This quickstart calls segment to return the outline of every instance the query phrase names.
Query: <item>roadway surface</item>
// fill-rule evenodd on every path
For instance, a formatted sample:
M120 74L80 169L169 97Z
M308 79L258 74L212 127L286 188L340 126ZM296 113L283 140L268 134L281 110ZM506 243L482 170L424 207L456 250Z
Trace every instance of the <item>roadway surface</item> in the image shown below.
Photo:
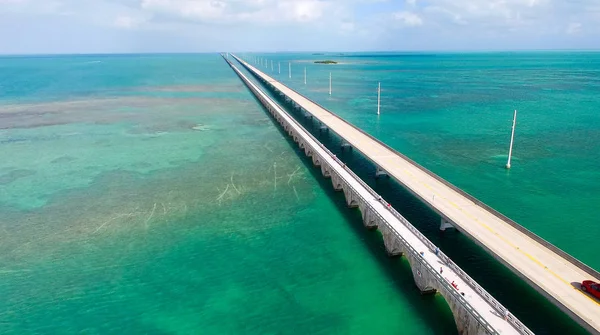
M367 202L368 206L375 210L380 217L417 252L423 252L421 259L437 271L442 270L441 280L445 281L447 285L452 283L456 284L456 294L463 294L464 300L496 331L500 334L521 334L509 322L505 321L504 316L499 314L486 300L469 285L433 251L417 236L410 230L387 208L386 203L373 196L374 191L368 190L361 181L357 180L347 167L327 150L286 112L233 65L231 66L248 85L253 87L264 100L268 101L269 105L294 129L295 133L302 137L305 141L345 182Z
M262 78L288 97L369 159L433 209L449 220L457 228L468 235L511 269L587 329L600 335L600 301L581 291L577 284L584 280L594 280L592 275L536 240L462 194L434 177L427 171L419 167L384 145L364 133L344 120L286 86L239 58L234 57L256 75ZM600 282L600 277L595 280Z

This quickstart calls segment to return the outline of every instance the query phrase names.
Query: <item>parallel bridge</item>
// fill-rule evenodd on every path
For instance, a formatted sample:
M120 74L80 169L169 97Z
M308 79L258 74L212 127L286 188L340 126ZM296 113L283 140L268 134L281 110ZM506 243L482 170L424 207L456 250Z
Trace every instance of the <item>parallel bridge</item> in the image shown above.
M600 301L579 290L579 283L584 280L594 280L600 282L600 273L510 219L373 137L316 103L269 76L238 57L234 56L245 68L275 91L284 96L313 117L376 165L378 173L384 173L393 178L409 191L441 216L441 228L454 227L468 236L589 331L600 335Z
M460 334L534 334L505 308L446 256L439 249L356 175L351 170L255 84L250 80L235 66L224 57L231 67L274 118L303 150L307 156L311 157L314 165L320 167L323 176L331 179L334 189L344 193L348 207L357 207L361 210L364 226L370 229L377 229L381 232L387 253L391 256L403 255L409 262L416 285L423 293L432 293L439 292L446 300L453 314Z

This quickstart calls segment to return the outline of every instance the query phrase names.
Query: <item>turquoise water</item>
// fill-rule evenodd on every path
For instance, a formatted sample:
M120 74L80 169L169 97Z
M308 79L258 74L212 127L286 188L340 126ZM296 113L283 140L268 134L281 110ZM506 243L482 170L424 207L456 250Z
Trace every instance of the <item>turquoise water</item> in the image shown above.
M593 267L600 270L600 260L594 252L600 232L594 228L599 217L597 210L600 203L600 86L600 53L586 52L541 52L535 53L426 54L312 55L267 55L286 64L292 59L293 77L289 80L286 70L278 79L310 97L442 176ZM512 170L507 171L503 168L506 162L513 112L519 110ZM376 116L377 82L382 82L382 115ZM312 60L331 58L342 63L332 66L313 64ZM329 72L333 77L333 96L328 95ZM307 67L308 83L303 85L303 67Z
M440 334L454 331L453 319L441 297L421 297L413 287L409 266L402 260L388 260L377 236L365 234L357 214L345 210L343 197L334 193L286 139L218 55L169 55L161 56L100 56L41 58L2 58L1 89L0 232L0 334L44 333L247 334L316 333L377 333ZM440 322L428 322L431 309Z
M49 57L0 57L0 297L0 333L139 333L174 334L365 333L446 334L456 332L450 311L440 296L421 296L414 287L409 266L403 259L387 259L379 235L363 230L359 214L345 208L344 200L278 129L219 55L93 55ZM390 55L327 55L343 63L335 66L318 66L309 62L322 56L303 54L261 55L285 62L293 60L294 77L280 76L283 82L308 95L592 266L600 269L593 245L600 179L598 173L600 55L589 53L554 53L550 54ZM437 235L437 218L393 183L380 182L377 189L537 333L579 333L580 328L460 234ZM513 108L520 110L512 171L503 170ZM371 183L368 164L355 155L344 157ZM382 116L374 116L377 82L382 81ZM333 73L334 95L327 95L329 70ZM308 86L300 75L302 64L308 66ZM330 146L336 140L323 138Z
M600 201L600 116L600 53L580 52L532 53L424 54L335 54L313 55L263 54L257 56L282 62L282 74L263 66L266 72L369 132L443 177L486 202L531 230L595 268L600 269L595 241L599 238L596 227L598 205ZM537 332L562 333L576 331L561 321L552 326L548 316L561 313L546 305L544 298L521 286L521 281L497 267L495 259L488 258L465 238L458 236L438 236L439 218L394 185L380 185L373 181L373 167L361 159L346 157L379 192L387 195L397 208L449 254L465 269ZM513 109L519 110L513 165L510 171L505 170ZM382 84L382 115L376 116L377 82ZM339 155L339 140L321 137ZM313 60L332 59L338 61L337 65L314 64ZM333 79L333 95L328 94L330 72ZM288 78L288 62L292 62L292 79ZM319 129L310 122L305 122L308 128ZM304 67L307 71L307 84L304 84Z

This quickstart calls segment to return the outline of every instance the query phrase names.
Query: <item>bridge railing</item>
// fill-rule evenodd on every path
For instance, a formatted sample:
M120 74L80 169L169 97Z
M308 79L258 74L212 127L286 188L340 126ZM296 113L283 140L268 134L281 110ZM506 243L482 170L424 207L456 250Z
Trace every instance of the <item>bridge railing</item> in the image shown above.
M527 327L506 308L474 280L463 270L446 255L432 242L381 197L365 182L332 153L328 150L326 151L335 158L346 171L350 174L367 190L391 213L424 244L428 247L430 251L436 253L439 258L473 289L498 312L503 316L508 312L508 320L517 330L523 334L534 335ZM434 269L433 272L439 276L438 271ZM319 142L320 146L325 146ZM446 279L442 280L447 283ZM393 230L398 236L397 232Z
M328 110L309 98L291 89L295 93L319 107L324 109L345 123L378 143L418 168L440 182L468 199L477 205L483 208L495 216L547 248L565 259L593 277L600 280L600 272L579 260L568 253L552 244L533 232L509 218L475 197L424 167L410 158L399 152L375 137L349 122L335 113ZM248 64L234 55L231 55L235 58L247 68L252 66Z
M364 181L357 175L342 161L315 137L307 131L304 133L309 137L328 155L343 169L376 199L383 204L386 209L395 217L446 264L451 269L497 311L503 316L508 310L503 306L491 295L447 256L442 252L425 236L405 218L398 212ZM447 290L451 294L483 325L492 332L496 332L491 326L468 302L460 293L427 262L421 262L430 272ZM411 246L379 213L359 192L355 192L372 211L376 215L384 222L388 225L390 231L407 246L416 259L420 259L420 253ZM523 334L533 335L533 333L521 322L508 311L508 322L516 329ZM267 103L277 106L275 102L258 89L250 85L251 90L260 97L263 103ZM285 113L292 122L301 129L304 129L302 125L286 112L281 109L280 113ZM234 70L239 74L241 74L237 68L226 59L225 59ZM350 187L350 184L340 175L346 186Z
M357 175L342 161L309 132L306 132L317 144L324 151L331 157L348 173L355 179L393 215L423 243L433 252L450 268L476 292L485 300L503 317L508 312L507 321L516 329L523 334L531 335L535 334L527 328L524 324L465 272L414 226L388 203L375 191ZM450 287L449 291L457 297L459 301L464 303L468 310L472 310L474 315L485 323L487 323L478 312L474 310L466 300L434 269L426 262L422 262L443 284ZM420 255L395 229L389 229L400 239L411 248L415 255ZM385 222L388 222L357 192L356 192L373 211L378 216ZM303 129L303 128L294 118L290 116L293 122ZM237 69L227 59L226 60L236 71ZM248 66L242 60L242 65L248 68ZM266 98L275 104L269 97ZM234 57L239 60L235 55Z

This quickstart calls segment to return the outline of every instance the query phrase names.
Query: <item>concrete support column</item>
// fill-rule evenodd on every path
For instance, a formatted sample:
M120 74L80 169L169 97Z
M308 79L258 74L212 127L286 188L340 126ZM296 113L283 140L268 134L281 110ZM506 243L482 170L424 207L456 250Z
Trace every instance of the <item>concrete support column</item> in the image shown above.
M360 209L363 221L363 225L368 229L370 230L377 229L378 225L384 224L380 219L374 212L374 211L363 202L361 201L359 204L359 209Z
M335 191L342 191L343 189L343 184L341 179L334 171L331 175L331 178L333 186Z
M444 297L450 308L454 317L458 334L466 334L483 335L496 334L498 333L492 332L483 325L468 311L460 300L462 297L456 293L460 288L454 292L449 292L447 288L441 288L437 291Z
M379 167L377 167L376 170L375 177L378 178L381 176L385 176L389 178L389 176L386 171L382 169Z
M441 219L440 230L441 231L445 231L447 229L451 228L455 228L450 221L442 217Z
M313 154L312 159L314 165L317 166L321 166L321 158L317 155Z
M322 174L325 178L329 178L331 175L331 169L329 165L327 164L321 164L321 170Z
M350 187L346 186L343 189L344 194L346 198L346 202L348 207L350 208L354 208L358 207L359 203L358 197L356 196L354 192Z
M395 235L391 229L386 223L381 223L378 227L383 236L384 244L387 253L389 257L399 256L403 254L403 246L401 240Z
M419 254L415 254L412 252L407 252L406 257L410 264L416 286L418 287L422 294L432 294L436 292L437 281L435 277L431 274L427 268L423 263L421 259L422 256ZM427 250L417 250L417 252L427 252Z

